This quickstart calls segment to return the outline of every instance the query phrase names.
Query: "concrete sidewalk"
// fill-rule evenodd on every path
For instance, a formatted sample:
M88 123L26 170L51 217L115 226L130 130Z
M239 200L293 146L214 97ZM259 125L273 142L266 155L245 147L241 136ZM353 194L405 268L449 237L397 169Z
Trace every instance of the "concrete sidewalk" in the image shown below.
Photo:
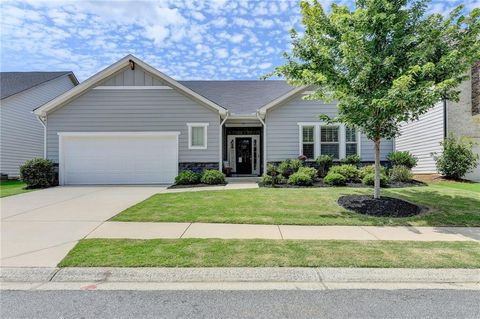
M422 288L439 289L480 289L480 269L423 269L385 268L285 268L267 267L265 268L0 268L1 278L0 287L4 290L156 290L193 290L197 289L206 290L266 290L279 289L283 290L296 289L314 290L337 289L358 289L362 288L375 289L417 289Z
M424 227L402 226L391 227L373 226L312 226L278 225L231 224L209 223L166 223L144 222L105 222L89 234L86 238L112 238L145 239L167 238L171 239L188 238L252 239L271 239L284 240L288 239L307 240L391 240L416 241L480 241L480 227Z

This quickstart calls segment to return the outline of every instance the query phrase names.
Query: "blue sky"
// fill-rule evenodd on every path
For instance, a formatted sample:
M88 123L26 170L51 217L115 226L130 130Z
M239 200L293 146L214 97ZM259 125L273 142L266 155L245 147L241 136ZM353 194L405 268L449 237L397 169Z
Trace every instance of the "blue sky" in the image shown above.
M186 1L178 0L146 1L45 1L41 0L23 1L10 1L0 0L1 18L1 51L0 66L2 71L38 71L73 70L80 81L85 79L124 56L131 53L160 70L177 79L257 79L283 62L282 53L290 48L289 29L294 28L301 31L299 1L288 0L284 1L278 0L257 1L237 0ZM463 2L469 8L480 7L480 0L431 1L430 11L444 13ZM342 0L334 2L352 5L352 1ZM321 0L322 4L329 5L332 0Z

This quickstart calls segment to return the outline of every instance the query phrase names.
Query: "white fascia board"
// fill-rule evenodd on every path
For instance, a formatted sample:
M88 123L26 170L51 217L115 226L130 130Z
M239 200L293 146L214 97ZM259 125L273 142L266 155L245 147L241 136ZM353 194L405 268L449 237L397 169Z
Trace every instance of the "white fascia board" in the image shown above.
M186 87L182 85L178 82L132 55L130 54L99 72L86 80L77 86L43 105L35 110L34 113L38 116L44 116L51 110L67 102L89 89L93 86L129 65L129 61L131 60L146 71L153 74L169 84L173 87L176 88L201 103L217 111L221 114L226 114L227 110Z
M60 136L73 136L77 137L82 136L177 136L181 133L177 131L146 131L144 132L58 132L57 134Z

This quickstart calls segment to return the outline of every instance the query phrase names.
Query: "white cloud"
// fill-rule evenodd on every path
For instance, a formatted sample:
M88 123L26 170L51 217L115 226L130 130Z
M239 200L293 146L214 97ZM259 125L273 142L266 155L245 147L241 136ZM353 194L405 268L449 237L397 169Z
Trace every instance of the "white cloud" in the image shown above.
M197 20L201 21L205 20L205 16L200 12L192 12L191 14L193 18L197 19Z
M243 41L244 37L244 35L242 34L235 34L230 37L230 41L233 43L241 43Z
M216 50L216 56L221 59L225 58L229 56L228 50L224 48L221 48Z
M272 65L272 63L262 63L257 66L261 69L266 69L271 67Z

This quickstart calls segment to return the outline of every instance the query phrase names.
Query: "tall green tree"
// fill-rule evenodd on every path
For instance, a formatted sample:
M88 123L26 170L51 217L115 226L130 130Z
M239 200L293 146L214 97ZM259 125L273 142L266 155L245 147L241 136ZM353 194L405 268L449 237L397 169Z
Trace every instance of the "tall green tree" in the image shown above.
M428 0L359 0L355 2L355 9L351 10L346 6L332 4L328 14L317 0L301 2L302 20L305 30L301 34L292 29L293 50L290 54L285 53L286 63L267 76L284 76L290 84L312 86L315 91L306 98L328 101L338 100L338 116L333 119L321 114L320 119L341 123L358 128L375 144L375 183L374 198L380 198L380 146L382 138L393 138L399 134L399 123L415 120L441 100L459 100L458 85L467 78L467 72L474 62L480 60L479 21L480 9L475 9L466 15L462 6L457 7L447 16L437 14L427 15Z

